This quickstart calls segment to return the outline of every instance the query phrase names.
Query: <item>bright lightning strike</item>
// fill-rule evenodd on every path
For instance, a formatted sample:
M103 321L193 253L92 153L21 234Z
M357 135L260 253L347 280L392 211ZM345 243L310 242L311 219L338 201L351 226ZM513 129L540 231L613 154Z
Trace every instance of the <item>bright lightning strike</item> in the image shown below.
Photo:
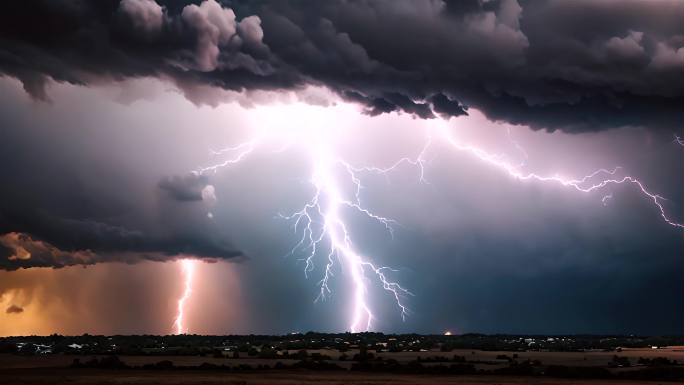
M543 175L525 172L513 165L479 148L459 143L451 134L446 126L442 126L440 132L442 138L456 150L469 153L484 162L499 169L515 179L523 181L532 181L554 183L565 187L572 188L580 192L588 193L600 190L610 185L629 184L636 186L637 190L647 199L653 202L663 220L673 227L684 228L684 224L676 222L668 216L663 205L665 198L648 190L640 180L630 175L617 176L621 168L617 167L611 170L599 169L581 178L574 179L564 178L558 175Z
M183 278L184 284L182 296L177 300L177 314L174 321L175 334L181 334L188 333L188 327L184 324L185 320L185 310L186 304L192 293L193 280L196 266L196 261L189 259L183 259L180 261L181 271Z
M295 232L302 228L302 238L292 251L307 251L305 274L313 271L314 265L313 261L325 238L329 243L324 274L320 282L320 291L318 299L324 299L330 292L329 281L332 276L335 257L342 260L350 274L354 289L353 293L354 305L351 322L348 328L353 332L370 330L373 315L366 298L366 272L372 273L381 283L384 289L391 293L400 309L403 318L407 313L407 308L402 302L402 297L412 294L397 283L389 280L386 275L390 268L376 266L355 251L345 222L341 214L344 209L354 210L381 223L392 233L392 220L372 213L361 205L360 198L361 183L354 170L348 163L334 157L333 152L321 141L311 149L311 160L314 166L310 182L315 189L315 193L309 202L300 210L291 215L282 217L294 221ZM340 168L346 173L355 187L352 199L346 199L335 177L335 168ZM315 225L320 222L320 226Z
M301 238L292 250L292 254L301 253L306 254L304 272L307 277L314 269L314 259L321 252L325 252L325 265L323 278L319 282L320 291L317 300L324 300L331 292L329 282L332 277L335 261L340 260L351 278L353 289L353 306L349 329L353 332L370 330L372 321L374 317L367 299L367 288L368 275L372 275L393 297L404 318L409 313L403 299L412 293L389 278L388 274L396 270L383 266L377 266L355 250L344 216L345 211L354 211L382 224L393 235L393 220L375 214L363 206L360 199L361 183L357 173L368 169L357 169L334 155L334 151L322 129L313 129L306 134L308 138L306 148L309 153L312 166L312 173L309 181L314 191L310 200L299 210L289 215L281 215L282 218L292 221L295 233L301 234ZM197 173L215 172L220 168L237 163L254 150L259 142L259 138L239 145L213 152L216 154L227 154L228 158L222 162L198 169ZM339 185L338 176L341 172L346 175L353 188L352 194L345 194L345 189ZM290 139L285 146L292 144Z
M352 293L353 306L350 316L349 330L353 332L370 330L374 316L367 297L370 278L377 280L386 291L390 293L404 318L409 312L403 300L412 294L398 283L391 280L388 275L396 270L381 266L377 266L355 248L344 214L355 212L380 223L393 235L393 220L376 214L363 206L360 197L362 187L361 174L377 174L386 176L406 163L419 169L419 181L426 184L425 167L429 163L428 154L435 141L439 140L453 150L468 154L517 180L555 184L585 193L603 190L612 185L629 184L635 186L642 196L653 203L663 220L670 225L679 228L684 226L670 218L663 205L664 198L652 192L638 179L629 175L622 175L620 166L613 169L599 169L581 178L565 178L558 175L545 175L524 171L528 155L524 148L508 134L508 139L524 158L523 162L513 163L505 156L490 153L481 148L460 142L451 132L445 122L436 127L431 124L426 131L426 139L416 156L402 158L387 166L355 166L338 156L330 138L325 136L326 128L322 125L302 131L271 130L239 145L212 152L215 156L225 156L224 161L198 169L199 174L210 172L239 163L253 152L267 139L283 140L277 153L296 143L302 145L309 154L312 170L309 181L313 189L312 197L298 211L281 217L291 221L296 234L301 237L290 253L303 253L305 264L304 272L307 277L314 269L314 261L318 255L325 255L323 276L319 283L320 292L316 300L325 299L331 292L330 285L336 260L340 261L343 268L347 271L353 287ZM182 330L182 302L179 300L179 317L176 324L177 330ZM604 205L613 197L610 192L601 198ZM341 185L342 181L352 186L351 193Z

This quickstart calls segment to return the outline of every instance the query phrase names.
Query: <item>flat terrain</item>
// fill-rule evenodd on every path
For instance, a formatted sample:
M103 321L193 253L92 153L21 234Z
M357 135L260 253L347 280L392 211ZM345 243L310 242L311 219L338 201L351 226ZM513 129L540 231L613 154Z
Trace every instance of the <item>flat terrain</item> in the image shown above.
M470 362L482 362L475 366L487 369L494 369L508 365L507 360L496 358L503 355L511 357L515 353L519 360L539 360L545 365L586 366L607 367L615 355L628 358L632 364L636 364L639 358L652 359L658 357L662 357L684 363L684 345L657 349L643 348L624 348L621 352L607 351L561 352L535 351L514 352L506 351L454 350L450 352L441 352L437 350L418 352L402 352L392 353L388 352L372 353L385 359L393 359L403 363L419 359L425 360L431 357L440 356L450 358L455 355L464 357ZM246 364L255 366L261 364L272 366L278 362L289 364L299 361L295 359L268 359L252 358L243 353L240 358L215 358L209 355L205 356L167 356L155 355L133 356L119 355L120 360L131 366L141 366L145 364L153 364L163 360L170 360L177 366L198 366L205 362L218 365L236 366ZM68 367L76 357L83 361L96 356L86 355L64 355L58 354L26 356L7 354L0 354L0 369L19 368L43 368ZM351 366L352 361L339 361L340 352L333 350L308 350L309 353L318 353L332 357L333 363L343 367ZM350 357L359 352L358 350L351 350L343 353ZM297 351L289 351L293 356Z
M14 369L0 370L0 381L3 385L28 384L38 385L53 384L86 385L94 384L107 385L146 385L151 384L174 385L179 384L200 385L277 385L315 384L356 385L424 384L439 384L478 385L490 384L575 385L584 384L623 385L638 384L638 381L618 380L588 380L584 379L574 380L533 377L491 376L484 375L472 376L401 375L368 373L291 371L236 373L193 371L171 372L149 371L123 371L56 369L49 369L44 368L36 370ZM653 381L645 383L654 384L667 384L671 382Z
M24 384L68 384L72 385L101 384L204 384L244 385L291 384L366 384L370 385L401 384L563 384L569 385L593 383L609 385L643 383L636 380L609 379L601 380L573 379L560 379L536 376L484 375L399 374L350 371L318 371L302 369L259 370L237 371L192 369L205 363L235 367L241 365L249 365L255 368L259 365L268 365L272 367L278 362L291 366L297 359L217 358L210 356L164 356L156 355L134 356L119 356L120 360L130 366L140 367L166 360L173 362L174 366L187 369L161 370L131 369L121 370L94 368L69 368L74 359L84 362L98 356L53 354L43 355L30 355L0 354L0 385ZM529 351L525 352L465 350L456 350L449 352L432 351L391 353L383 352L376 354L384 359L392 359L404 363L419 359L424 362L431 357L440 356L450 358L456 355L464 357L479 369L489 370L507 367L508 361L499 356L517 354L518 360L539 360L545 365L583 366L609 368L613 373L644 368L636 363L641 358L653 359L658 356L684 363L684 346L656 349L624 349L619 352L606 351L562 352ZM329 356L330 362L348 369L353 362L339 360L340 353L334 350L309 350L309 354L316 352ZM615 355L628 358L633 366L628 368L615 368L611 363ZM663 381L646 381L650 384L665 384L671 382ZM345 352L350 357L359 351Z

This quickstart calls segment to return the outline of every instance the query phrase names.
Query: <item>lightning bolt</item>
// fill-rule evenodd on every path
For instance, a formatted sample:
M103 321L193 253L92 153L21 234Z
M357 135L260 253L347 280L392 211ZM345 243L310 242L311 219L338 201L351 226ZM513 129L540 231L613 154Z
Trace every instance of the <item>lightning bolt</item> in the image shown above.
M319 293L315 301L323 300L332 292L329 285L334 273L335 260L341 261L351 280L353 304L349 330L353 332L370 330L374 316L367 300L369 275L373 277L381 284L382 288L392 295L404 318L408 313L408 309L404 302L404 297L413 295L398 283L391 280L389 275L398 271L385 266L377 266L357 251L352 242L350 232L344 218L346 212L353 211L382 224L392 236L394 220L375 214L362 205L360 197L362 186L358 173L364 171L382 172L385 170L370 168L356 168L334 155L334 150L325 136L320 132L309 132L310 138L306 145L312 166L310 181L314 193L299 211L279 217L292 221L294 232L302 236L292 249L291 254L303 253L305 265L304 271L306 278L314 269L314 260L321 253L325 253L325 264L323 276L319 282ZM227 159L219 163L198 169L198 173L214 172L223 167L240 162L257 147L260 139L255 139L239 145L212 152L215 154L227 154ZM347 193L344 187L339 185L338 176L342 172L353 187L351 193ZM280 152L284 150L283 146L275 152Z
M307 252L305 274L314 270L314 259L320 249L324 240L328 241L324 274L320 282L320 290L317 300L324 299L330 292L329 281L333 275L334 259L341 259L349 272L354 287L353 294L354 303L349 330L353 332L369 330L374 317L367 301L366 272L373 274L385 290L391 293L401 311L402 318L407 315L408 311L401 298L412 294L400 285L388 279L387 273L395 270L382 266L376 266L361 255L354 249L348 228L343 218L343 210L353 210L383 225L393 235L392 224L393 220L375 214L362 206L360 198L361 183L356 173L356 169L346 162L333 156L334 152L323 141L319 141L318 145L312 146L311 157L313 167L312 176L310 181L315 191L312 198L298 211L282 218L292 220L295 233L302 227L302 237L292 251L293 255L297 251ZM348 177L354 187L354 193L352 199L345 197L342 189L338 184L335 174L335 168L340 168Z
M684 141L681 137L676 134L675 133L673 143L675 143L681 146L684 146Z
M389 277L397 271L385 266L377 266L355 248L348 225L345 221L345 215L354 212L383 225L392 237L394 220L374 213L364 206L361 201L362 175L375 174L387 177L404 165L414 166L419 170L418 179L420 183L426 183L425 172L431 147L438 140L452 150L468 154L510 177L521 182L533 182L558 185L582 193L590 193L604 190L610 186L626 184L633 185L642 196L653 204L661 217L668 225L684 229L684 225L670 218L663 205L665 198L649 190L639 179L623 173L620 167L610 169L600 168L580 178L566 178L557 174L547 175L524 171L528 155L523 147L508 134L509 141L524 158L522 162L512 162L507 156L491 153L479 147L461 142L451 132L446 122L440 122L437 126L431 125L426 129L425 141L415 156L404 157L387 166L356 166L337 156L334 147L322 133L325 129L311 129L302 136L292 135L277 152L281 152L294 143L300 142L309 154L312 170L309 181L313 191L310 199L297 211L280 217L292 222L294 232L301 237L290 253L303 255L305 277L314 271L316 257L324 255L323 275L318 284L320 291L315 301L322 300L331 294L330 281L334 275L335 261L340 261L343 269L347 271L353 288L351 295L353 303L348 330L355 332L371 329L374 316L368 300L368 284L373 277L393 298L404 319L409 312L404 300L413 294ZM217 171L221 168L239 163L258 148L267 135L262 135L238 145L211 152L215 155L227 157L221 162L200 168L196 172L200 174ZM604 206L613 195L609 192L601 198ZM353 188L344 188L340 181L345 181ZM177 330L182 330L181 326L177 322Z
M522 181L532 181L557 184L564 187L571 188L583 193L589 193L603 189L611 185L629 184L634 185L644 198L651 201L664 221L673 227L684 228L684 224L675 221L667 214L663 204L665 198L658 194L652 192L646 188L645 184L635 177L628 175L617 175L623 169L619 166L611 170L601 168L581 178L565 178L557 174L553 175L545 175L529 172L525 172L520 168L502 159L479 148L461 143L453 136L446 125L441 125L439 131L444 141L457 151L469 153L480 160L502 171L514 179Z
M173 325L175 330L175 334L183 334L188 332L188 328L184 325L185 317L185 307L187 302L190 298L192 291L193 279L196 265L196 261L189 259L182 259L180 262L181 271L184 283L182 296L177 300L177 313Z
M201 168L197 171L200 174L212 171L215 172L219 169L230 165L238 163L247 157L251 153L253 152L260 138L256 138L233 147L229 147L216 151L212 150L210 155L219 156L225 154L230 154L224 161L207 167Z

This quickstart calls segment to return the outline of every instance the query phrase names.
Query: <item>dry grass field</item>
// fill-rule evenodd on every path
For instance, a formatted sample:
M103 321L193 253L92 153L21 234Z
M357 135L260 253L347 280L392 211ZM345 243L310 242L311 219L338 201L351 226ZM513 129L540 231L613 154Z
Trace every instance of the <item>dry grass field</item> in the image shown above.
M0 385L65 384L75 385L104 384L138 385L155 384L204 384L244 385L334 384L338 385L353 384L384 385L411 384L563 384L569 385L595 383L610 385L640 383L634 380L608 379L604 380L568 379L559 379L544 377L522 377L502 375L431 375L376 373L341 371L316 371L301 369L269 370L255 370L244 372L187 369L166 371L154 370L116 370L85 368L74 369L69 367L74 359L87 360L92 356L54 355L43 355L25 356L0 353ZM625 349L619 353L598 351L586 352L517 352L519 360L540 360L546 365L585 366L607 367L615 354L628 358L635 364L640 357L647 358L664 357L684 363L684 347L672 347L663 349ZM192 367L207 363L231 366L247 364L255 367L260 364L273 365L279 361L290 365L296 360L285 360L246 358L235 359L193 356L121 356L120 360L133 367L169 360L179 367ZM507 366L506 360L498 359L499 354L511 356L510 352L458 350L447 353L436 351L421 352L379 353L384 358L405 362L437 356L465 356L469 361L482 362L475 365L489 370ZM348 368L352 362L337 360L339 354L335 351L319 351L332 357L334 363ZM667 381L650 381L649 384L665 384ZM611 368L614 371L635 369L629 368Z
M577 352L557 352L535 351L518 352L502 351L456 350L449 352L432 351L422 352L402 352L394 353L384 352L376 354L385 359L393 359L403 363L415 360L419 357L424 360L430 357L439 356L452 357L456 355L465 357L469 361L488 362L482 367L491 369L508 364L505 360L497 359L497 356L518 354L518 360L538 360L547 365L584 366L607 366L615 355L629 358L634 364L640 358L652 359L658 357L664 357L684 364L684 345L666 348L654 349L645 348L635 349L624 348L621 352L603 351ZM209 356L166 356L147 355L143 356L120 356L121 360L130 366L141 366L145 364L152 364L164 360L172 361L176 366L197 366L205 362L220 365L236 366L242 364L255 365L264 364L273 366L276 362L293 363L297 360L277 359L241 358L237 359L229 358L216 358ZM65 367L71 364L74 358L87 359L92 356L58 355L41 355L25 356L6 354L0 354L0 369L17 368L38 368ZM350 365L350 361L343 362L339 360L340 352L333 350L309 350L309 353L319 353L330 356L334 363L344 367ZM359 350L351 350L345 353L350 357L356 354Z
M4 385L45 385L50 384L67 385L150 385L154 384L167 385L286 385L309 384L321 385L325 384L336 385L447 385L451 384L458 385L509 385L527 384L536 385L575 385L584 384L623 385L638 384L638 381L622 380L589 380L553 379L537 377L493 376L482 375L476 376L447 376L379 374L367 373L290 371L268 372L234 373L196 371L169 372L149 371L138 371L130 372L94 370L54 369L41 368L32 370L22 369L8 369L0 370L0 382ZM670 382L652 381L648 384L667 384Z

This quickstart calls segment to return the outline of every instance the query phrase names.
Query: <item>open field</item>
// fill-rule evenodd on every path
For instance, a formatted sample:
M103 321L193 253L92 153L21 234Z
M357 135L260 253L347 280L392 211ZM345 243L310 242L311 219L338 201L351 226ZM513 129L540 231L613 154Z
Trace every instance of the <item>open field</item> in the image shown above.
M102 384L140 385L151 384L222 384L226 385L315 384L366 384L370 385L401 384L562 384L568 385L594 383L610 385L643 383L637 380L614 378L605 379L567 378L553 378L546 376L515 376L503 374L454 375L432 374L359 372L351 370L324 371L301 369L262 370L256 369L239 371L220 369L197 369L202 363L233 368L248 365L255 369L260 365L267 365L272 368L279 362L288 366L299 362L294 359L220 358L209 356L176 356L142 355L120 356L121 362L136 369L71 368L71 364L77 359L82 362L107 356L58 354L34 355L0 354L0 383L4 385L25 384L71 384L75 385ZM561 365L571 367L595 367L606 368L615 373L644 368L636 363L641 358L663 357L675 361L684 362L684 347L669 347L659 349L641 348L623 349L619 353L608 351L566 352L524 351L515 353L519 361L538 360L545 365ZM510 363L501 356L512 356L513 352L470 350L461 349L446 353L437 350L417 352L386 352L376 353L384 360L395 360L401 363L421 361L427 366L439 364L429 362L431 357L458 355L465 357L479 369L494 370L507 367ZM354 361L339 361L340 353L334 350L323 349L309 352L330 356L330 361L345 369L349 369ZM140 369L145 365L153 365L162 361L170 361L176 369L170 370ZM615 367L611 364L616 354L629 359L634 365L630 367ZM672 383L665 380L645 382L653 384ZM353 355L359 351L346 351L346 355Z
M609 380L563 379L532 377L500 376L479 375L475 376L454 376L408 375L345 372L337 373L326 373L303 371L231 373L196 371L170 372L148 371L127 372L98 370L51 369L44 368L35 370L19 369L0 369L0 382L4 385L40 385L53 384L86 385L96 384L107 385L146 385L150 384L175 385L185 384L192 385L277 385L316 384L354 385L425 384L446 385L450 384L459 385L510 384L557 385L601 384L606 385L627 385L641 383L633 380ZM648 384L667 384L672 382L660 381L652 381Z
M624 348L620 352L608 351L563 352L533 351L512 352L508 351L487 351L458 349L447 353L436 350L417 352L380 352L375 355L384 359L393 359L401 363L405 363L419 359L425 362L432 357L441 356L450 358L456 355L464 357L470 362L479 362L475 367L487 369L495 369L507 366L509 361L496 357L517 355L518 361L537 360L546 365L582 366L587 367L608 367L615 356L627 357L633 365L641 358L652 359L661 357L684 364L684 345L658 349L642 348ZM260 365L274 365L278 362L289 364L296 363L297 359L277 358L270 359L248 357L244 358L216 358L209 355L205 356L195 355L191 356L137 355L121 355L119 359L130 366L139 366L156 363L167 359L177 366L198 366L205 362L217 365L238 366L243 364L255 366ZM9 354L0 354L0 369L25 368L43 368L68 367L76 357L83 361L92 357L102 357L102 355L64 355L58 354L25 356ZM308 354L317 353L329 356L334 363L343 367L349 367L353 361L338 361L342 353L335 350L320 349L316 350L308 350ZM353 349L344 353L351 358L360 351ZM295 355L296 351L291 351L291 357Z
M310 384L576 384L599 383L603 384L668 383L675 380L684 381L684 337L594 336L522 336L469 334L458 336L364 333L321 334L312 333L277 336L205 336L199 335L145 336L44 336L8 337L0 340L0 384Z

